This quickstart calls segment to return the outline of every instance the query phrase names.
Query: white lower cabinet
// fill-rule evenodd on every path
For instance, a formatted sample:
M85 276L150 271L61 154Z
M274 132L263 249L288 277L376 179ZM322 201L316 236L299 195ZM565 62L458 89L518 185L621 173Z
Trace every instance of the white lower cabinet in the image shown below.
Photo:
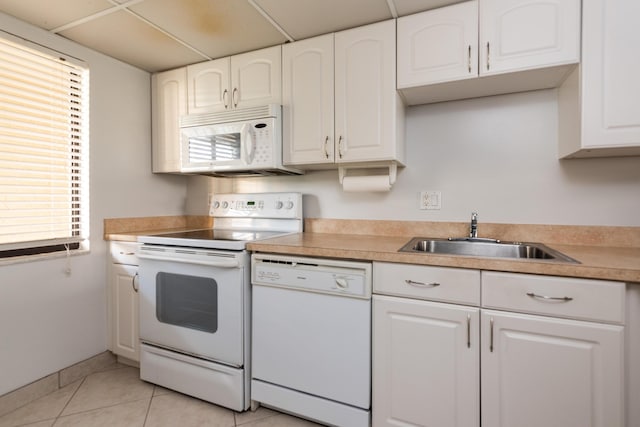
M139 329L138 260L136 254L138 243L120 242L111 242L111 260L109 268L109 306L110 350L115 354L135 362L139 362Z
M373 296L373 376L372 410L374 426L446 426L465 427L478 426L480 417L479 356L480 347L479 334L480 271L374 262L373 271L374 292L387 294ZM425 301L428 299L444 302Z
M375 331L373 343L374 384L373 401L373 424L377 426L478 426L479 414L479 308L385 296L373 296L373 327Z
M373 333L373 427L389 426L582 427L625 427L625 284L616 282L409 265L374 262Z
M624 381L623 374L624 328L620 326L495 311L483 309L482 318L481 382L482 386L482 425L494 427L585 427L611 427L624 425Z

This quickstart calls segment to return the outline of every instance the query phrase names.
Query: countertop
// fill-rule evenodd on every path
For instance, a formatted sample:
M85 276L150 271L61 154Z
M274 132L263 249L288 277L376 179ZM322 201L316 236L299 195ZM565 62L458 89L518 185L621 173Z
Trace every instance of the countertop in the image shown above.
M580 264L540 260L513 260L464 256L453 256L417 253L397 252L412 238L405 236L360 235L325 233L299 233L251 243L247 247L250 251L294 255L378 261L499 271L600 279L629 282L640 282L640 248L579 245L544 244L580 262Z
M537 242L556 250L578 261L578 264L544 260L517 260L464 256L398 252L412 237L439 238L463 236L468 232L468 223L396 221L316 219L310 218L304 221L305 232L248 243L247 250L290 255L376 261L449 267L598 279L640 283L640 227L576 226L504 224L479 224L483 237L497 238L506 241ZM106 240L136 241L138 235L212 227L212 223L208 217L154 217L147 220L143 218L105 220L104 236Z

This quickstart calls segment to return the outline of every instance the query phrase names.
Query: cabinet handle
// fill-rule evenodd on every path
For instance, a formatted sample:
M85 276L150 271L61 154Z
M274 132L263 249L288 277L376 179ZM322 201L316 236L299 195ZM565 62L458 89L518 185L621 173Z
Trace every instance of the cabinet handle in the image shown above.
M135 252L128 252L120 251L120 255L126 255L128 256L135 255Z
M468 48L468 72L471 73L471 45L469 45Z
M223 93L223 97L224 108L227 109L228 109L229 106L228 101L228 91L226 88Z
M471 328L471 317L469 313L467 316L467 347L470 348L470 344L471 344L470 340Z
M527 292L526 295L532 298L536 299L540 299L548 301L567 302L571 301L574 299L571 297L566 297L568 296L560 297L552 297L544 295L539 295L532 292Z
M237 107L238 103L238 100L236 95L240 93L239 92L237 88L234 88L232 94L232 99L234 108Z
M338 149L339 157L341 160L343 156L342 149L342 141L343 137L341 135L339 138L338 145Z
M328 145L329 137L328 135L325 139L324 145L324 149L325 155L327 159L329 158L329 154L327 149Z
M491 43L487 42L487 52L486 69L489 70L490 68L490 44Z
M140 277L139 276L139 274L137 273L133 276L132 281L132 286L133 290L137 293L139 292L139 290L136 286L136 278Z
M408 279L405 279L405 283L412 286L421 287L431 288L435 287L440 286L440 283L435 282L429 283L419 282Z
M490 352L493 352L494 348L494 319L492 318L490 318Z

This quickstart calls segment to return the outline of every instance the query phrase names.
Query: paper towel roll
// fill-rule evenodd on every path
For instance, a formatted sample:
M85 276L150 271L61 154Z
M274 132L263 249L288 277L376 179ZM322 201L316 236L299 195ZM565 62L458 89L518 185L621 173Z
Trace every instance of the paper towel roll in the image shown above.
M372 176L347 176L343 178L343 190L346 192L388 192L391 188L388 175L376 175Z

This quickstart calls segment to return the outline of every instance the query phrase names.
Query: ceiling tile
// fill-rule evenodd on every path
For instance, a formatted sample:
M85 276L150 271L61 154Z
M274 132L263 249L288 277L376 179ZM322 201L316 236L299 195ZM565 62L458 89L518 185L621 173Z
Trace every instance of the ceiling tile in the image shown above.
M144 2L134 5L130 9L181 40L191 45L212 58L217 58L279 44L285 42L286 38L274 27L253 7L245 0L145 0Z
M113 6L108 0L69 0L52 2L51 0L0 0L0 11L44 29L50 30L77 20L86 16L108 9Z
M441 7L453 4L468 0L393 0L396 8L396 10L399 16L403 16L427 10Z
M256 0L257 4L265 10L271 18L275 20L284 30L296 40L307 38L318 35L393 18L386 0Z
M192 63L200 62L206 59L125 11L118 11L58 33L83 45L143 69L151 72L165 70Z

